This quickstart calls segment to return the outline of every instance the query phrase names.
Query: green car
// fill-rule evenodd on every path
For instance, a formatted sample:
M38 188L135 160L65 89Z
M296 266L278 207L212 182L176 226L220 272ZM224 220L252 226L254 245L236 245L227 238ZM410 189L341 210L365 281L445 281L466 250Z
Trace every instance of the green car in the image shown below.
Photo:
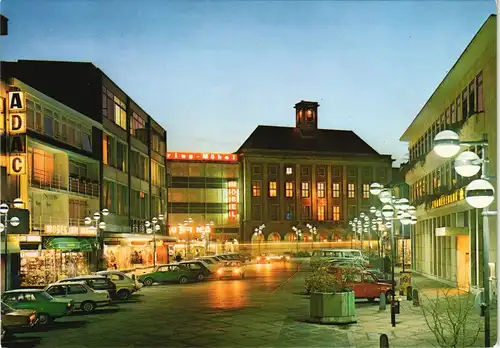
M63 299L56 299L42 289L17 289L4 292L1 297L2 301L14 309L28 309L35 310L38 315L38 321L40 325L45 325L57 318L60 318L69 315L73 309L73 300Z
M158 266L150 273L146 273L139 276L138 279L141 282L146 286L150 286L156 282L177 282L183 284L187 283L190 280L196 280L196 273L192 272L187 268L181 265L175 264L169 265L162 265Z

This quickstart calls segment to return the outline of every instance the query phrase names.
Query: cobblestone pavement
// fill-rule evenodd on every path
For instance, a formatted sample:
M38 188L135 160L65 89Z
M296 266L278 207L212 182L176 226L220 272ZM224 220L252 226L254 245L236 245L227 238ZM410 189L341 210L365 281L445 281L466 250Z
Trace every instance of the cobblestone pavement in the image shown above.
M295 263L284 265L279 263L268 265L250 266L248 276L243 280L208 281L203 283L182 285L157 285L141 290L131 301L100 310L91 315L76 314L58 321L47 330L17 335L17 339L2 345L7 347L220 347L378 347L380 334L384 333L388 335L391 347L430 347L435 340L426 325L420 310L404 299L401 303L401 313L397 318L397 327L391 328L389 308L385 311L379 311L378 305L361 300L357 301L357 324L343 326L319 325L306 322L309 311L309 298L303 294L304 279L307 274L307 266L304 262L299 271Z

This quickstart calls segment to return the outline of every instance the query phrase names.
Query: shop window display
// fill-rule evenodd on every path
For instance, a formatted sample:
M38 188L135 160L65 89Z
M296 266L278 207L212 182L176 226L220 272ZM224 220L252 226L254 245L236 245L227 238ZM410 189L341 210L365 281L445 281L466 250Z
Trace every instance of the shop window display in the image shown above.
M21 286L43 286L56 281L61 278L90 274L89 263L90 252L63 252L55 250L41 250L33 251L21 250L21 257L20 280Z

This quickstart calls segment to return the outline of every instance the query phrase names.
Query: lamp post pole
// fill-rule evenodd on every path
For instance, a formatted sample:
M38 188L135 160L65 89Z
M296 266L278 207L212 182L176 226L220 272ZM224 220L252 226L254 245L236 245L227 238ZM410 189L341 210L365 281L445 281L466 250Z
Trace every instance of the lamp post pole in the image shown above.
M9 258L8 249L8 227L9 223L13 228L19 226L21 220L17 216L11 217L11 219L8 218L9 205L6 203L2 203L0 206L0 218L3 214L4 218L4 224L0 221L0 233L4 233L4 263L5 267L4 274L4 291L8 290L8 284L9 276L8 266L10 263L8 259ZM20 198L16 198L13 202L14 208L21 208L24 204Z

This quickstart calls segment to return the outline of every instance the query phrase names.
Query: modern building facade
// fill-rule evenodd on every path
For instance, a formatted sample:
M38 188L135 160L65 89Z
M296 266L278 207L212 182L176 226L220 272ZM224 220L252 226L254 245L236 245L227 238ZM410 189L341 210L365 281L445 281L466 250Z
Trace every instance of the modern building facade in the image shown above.
M195 253L205 251L210 248L209 244L221 245L227 242L231 243L240 242L240 204L239 199L240 183L240 165L237 154L223 153L197 153L167 152L167 168L169 180L168 201L168 214L169 236L178 237L183 244L189 243ZM184 247L179 245L179 251L182 255Z
M19 61L15 62L2 62L2 78L9 84L9 88L18 81L28 92L26 115L29 135L35 140L28 141L27 168L27 192L20 186L21 196L28 204L32 218L30 234L45 235L56 234L60 237L72 237L83 228L83 219L106 208L111 213L103 219L107 226L97 237L100 253L95 253L89 264L89 269L112 267L124 268L153 263L153 234L156 241L158 262L167 262L168 239L166 225L166 131L98 68L91 63L40 61ZM159 222L161 229L150 234L146 233L146 222L163 215L165 219ZM38 147L36 141L45 143ZM42 251L45 245L42 237Z
M495 177L497 173L497 133L496 28L496 16L492 15L486 21L419 113L401 137L402 141L409 142L410 161L404 165L406 173L405 179L410 187L411 200L417 208L418 221L413 230L412 237L412 266L415 271L447 281L464 289L477 288L482 287L483 224L480 210L471 208L465 201L465 187L471 181L480 177L480 173L473 178L464 178L455 172L452 159L441 159L432 150L434 137L442 130L451 129L459 134L461 141L481 140L486 136L488 143L489 175ZM490 217L490 268L494 279L497 256L496 244L497 238L496 217ZM467 149L481 155L482 148L478 146ZM496 211L496 199L490 207ZM464 146L461 151L467 150Z
M274 242L287 241L296 241L297 237L292 227L300 228L303 236L298 240L311 241L312 237L307 225L315 226L318 232L314 241L331 241L345 237L347 221L363 211L367 212L372 204L372 198L369 193L369 186L372 182L389 183L391 179L392 160L390 155L381 155L372 148L352 131L322 129L318 128L318 102L302 101L295 105L296 127L258 126L236 153L240 156L242 187L241 201L243 202L242 239L246 242L262 240ZM263 224L265 225L261 235L255 233L255 229Z

